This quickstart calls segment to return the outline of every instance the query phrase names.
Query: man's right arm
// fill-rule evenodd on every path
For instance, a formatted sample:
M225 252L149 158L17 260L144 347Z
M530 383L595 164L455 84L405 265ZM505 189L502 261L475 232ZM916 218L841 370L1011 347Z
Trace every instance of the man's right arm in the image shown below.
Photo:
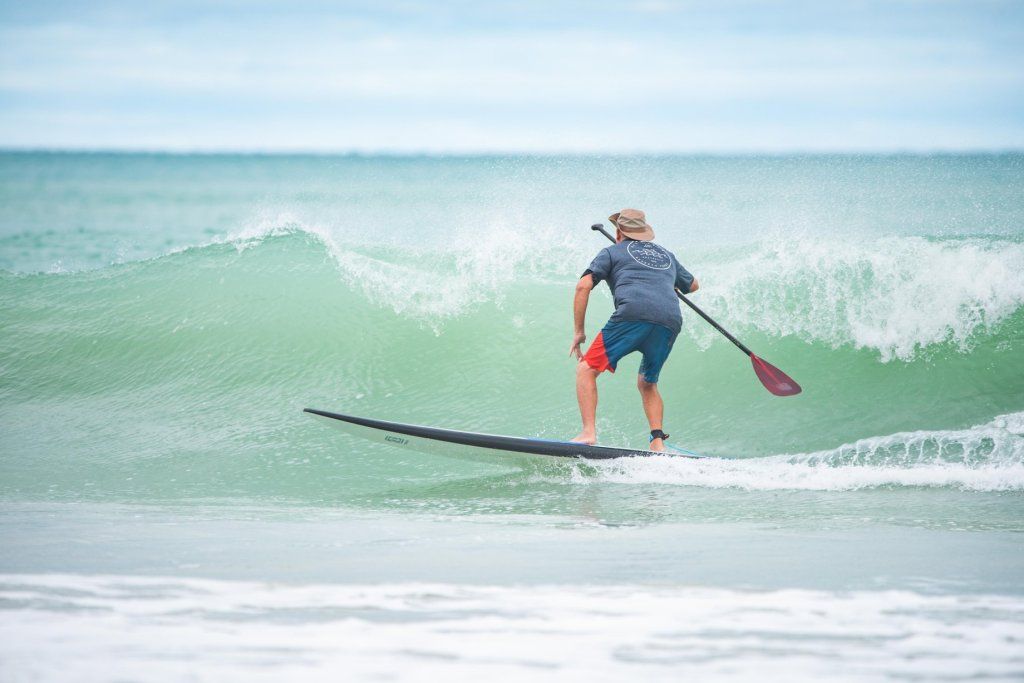
M575 290L573 307L574 321L574 335L569 354L579 359L583 356L580 347L586 339L585 330L585 316L590 294L595 285L591 274L587 273L581 277L576 286Z
M673 259L676 269L675 287L680 293L685 294L694 292L699 289L699 284L695 277L684 267L679 262L673 254Z

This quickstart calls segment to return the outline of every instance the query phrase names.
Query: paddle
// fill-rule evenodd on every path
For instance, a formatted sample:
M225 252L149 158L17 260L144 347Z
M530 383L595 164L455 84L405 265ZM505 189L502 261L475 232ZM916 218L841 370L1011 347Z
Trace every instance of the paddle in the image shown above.
M676 289L676 296L748 356L752 363L755 374L767 390L777 396L788 396L795 395L801 392L801 388L797 383L776 367L755 355L752 351L685 296L682 292ZM598 223L591 226L592 230L600 232L614 243L616 239L604 229L603 224Z

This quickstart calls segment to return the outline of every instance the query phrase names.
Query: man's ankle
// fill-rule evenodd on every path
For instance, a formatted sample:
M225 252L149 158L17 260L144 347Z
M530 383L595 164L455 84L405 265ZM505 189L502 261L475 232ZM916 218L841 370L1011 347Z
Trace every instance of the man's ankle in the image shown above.
M665 440L669 438L669 434L664 433L660 427L656 429L652 429L650 433L650 438L652 443L656 440Z

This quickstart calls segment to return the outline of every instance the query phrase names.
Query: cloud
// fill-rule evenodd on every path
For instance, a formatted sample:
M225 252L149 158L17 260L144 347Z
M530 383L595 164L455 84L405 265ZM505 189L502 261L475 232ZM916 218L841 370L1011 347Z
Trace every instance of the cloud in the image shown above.
M51 10L5 20L0 32L0 144L23 146L110 146L121 148L494 151L721 151L781 149L944 149L1021 146L1024 135L1024 62L1014 29L997 20L1004 4L935 3L915 8L927 20L907 22L913 3L863 4L860 14L826 15L802 2L782 3L769 12L747 3L599 3L577 23L568 10L533 2L482 10L462 4L463 13L392 3L337 12L330 4L265 2L244 6L221 2L180 6L98 5L91 14ZM886 6L900 9L888 23L870 15Z

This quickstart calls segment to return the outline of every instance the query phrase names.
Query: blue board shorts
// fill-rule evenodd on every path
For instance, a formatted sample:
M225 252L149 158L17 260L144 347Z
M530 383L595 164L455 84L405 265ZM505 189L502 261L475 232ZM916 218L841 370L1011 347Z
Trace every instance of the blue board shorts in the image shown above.
M677 334L673 330L655 323L640 321L609 321L599 333L583 358L591 368L600 372L608 370L614 373L619 360L630 353L640 351L643 356L639 371L646 382L656 383L662 368L670 353Z

